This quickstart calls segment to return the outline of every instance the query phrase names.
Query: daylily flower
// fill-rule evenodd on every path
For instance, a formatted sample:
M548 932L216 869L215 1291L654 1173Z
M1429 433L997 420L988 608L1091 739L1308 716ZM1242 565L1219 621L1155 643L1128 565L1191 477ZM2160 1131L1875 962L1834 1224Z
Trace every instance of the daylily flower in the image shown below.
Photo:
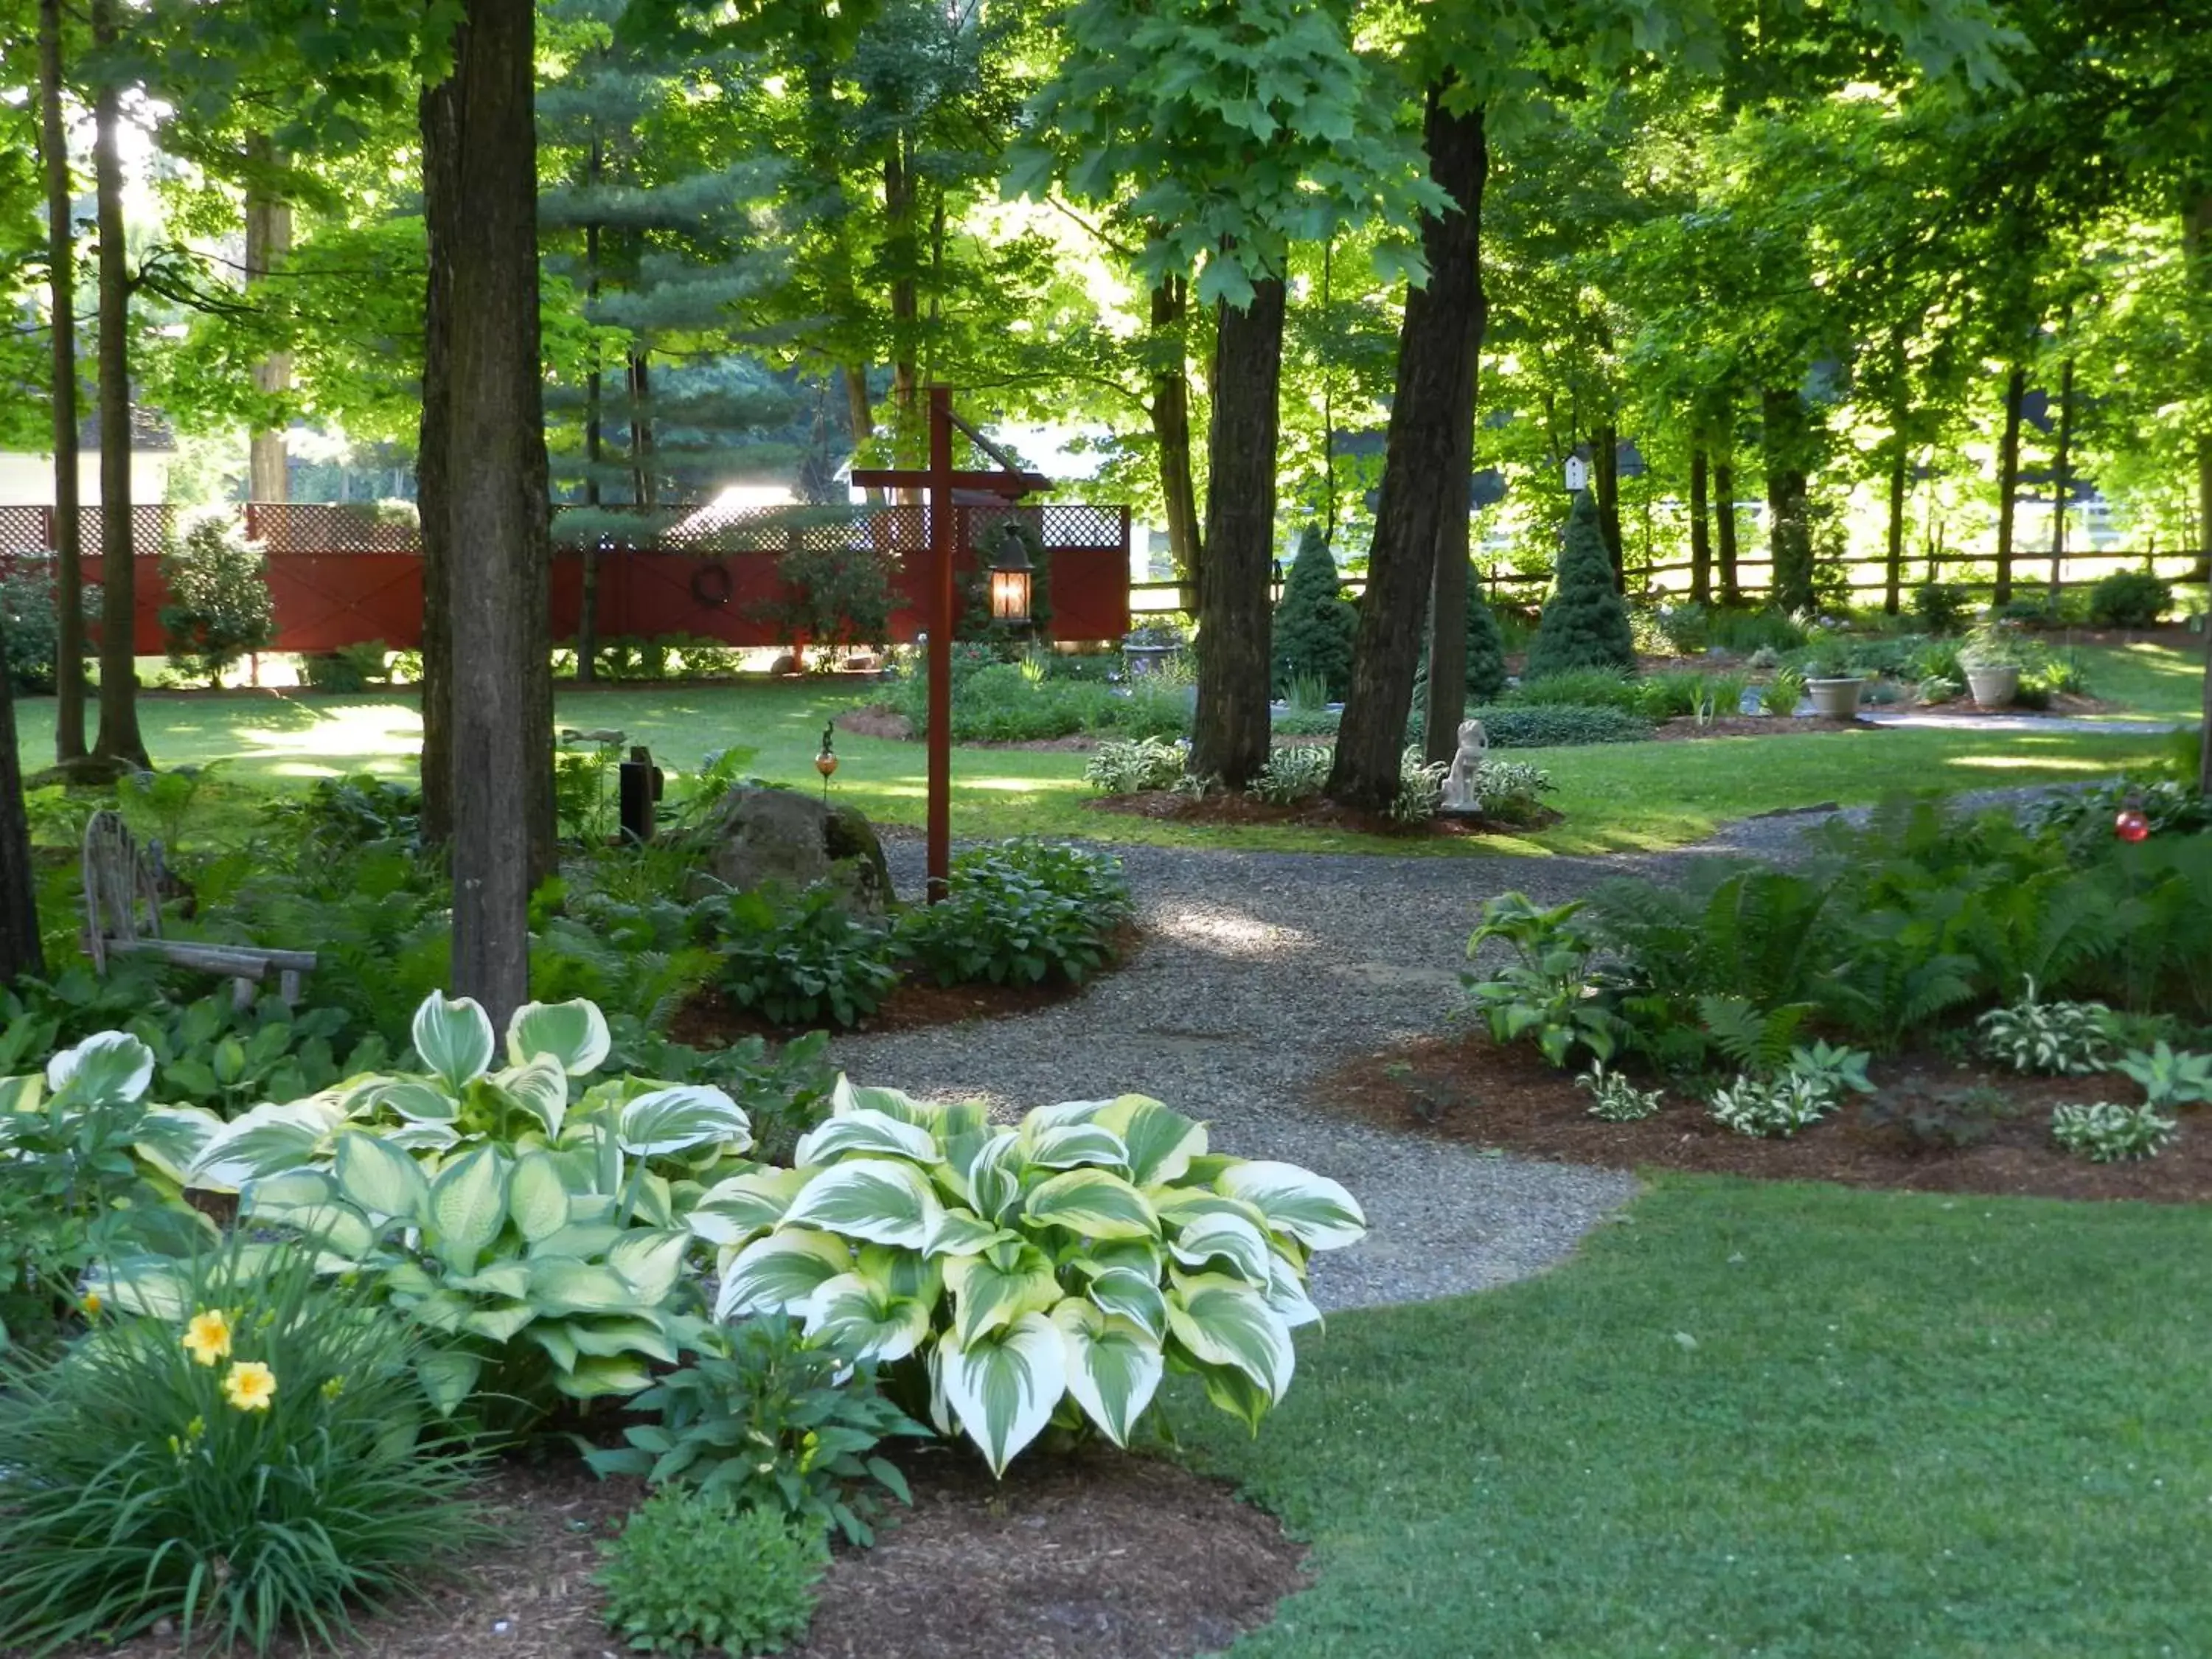
M235 1408L248 1412L267 1410L276 1389L276 1380L270 1366L259 1362L240 1362L231 1365L222 1383L226 1400Z
M182 1345L200 1365L212 1366L230 1354L232 1340L228 1317L222 1310L206 1310L195 1315L188 1324Z

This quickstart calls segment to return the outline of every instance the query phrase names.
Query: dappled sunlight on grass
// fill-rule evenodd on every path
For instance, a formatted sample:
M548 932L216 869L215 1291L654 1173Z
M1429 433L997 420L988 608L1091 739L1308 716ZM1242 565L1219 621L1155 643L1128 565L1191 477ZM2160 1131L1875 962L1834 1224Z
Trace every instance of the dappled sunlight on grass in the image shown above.
M2092 757L2036 757L2035 769L2039 774L2060 773L2096 776L2112 771L2111 762ZM2017 754L1984 754L1950 757L1939 763L1949 768L1984 769L2004 772L2018 772L2021 768L2021 757Z

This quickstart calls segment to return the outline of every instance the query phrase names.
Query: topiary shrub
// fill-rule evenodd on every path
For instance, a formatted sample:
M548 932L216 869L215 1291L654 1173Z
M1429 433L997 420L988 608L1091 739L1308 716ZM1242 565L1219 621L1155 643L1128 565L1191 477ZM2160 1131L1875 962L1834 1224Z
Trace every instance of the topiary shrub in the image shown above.
M1626 605L1614 588L1612 565L1600 530L1596 509L1589 492L1578 493L1570 517L1558 566L1556 592L1547 605L1524 669L1524 678L1534 678L1581 669L1613 667L1632 673L1636 665L1632 632Z
M2150 571L2118 571L2100 579L2091 589L2089 617L2094 626L2113 628L2148 628L2154 626L2173 602L2172 585Z
M1341 593L1341 580L1336 562L1320 532L1309 526L1304 532L1273 618L1273 650L1275 694L1285 696L1292 679L1309 676L1326 683L1331 699L1341 699L1349 687L1357 613Z
M1497 696L1505 685L1506 673L1503 635L1491 607L1478 595L1471 595L1467 609L1465 684L1469 698L1485 702Z

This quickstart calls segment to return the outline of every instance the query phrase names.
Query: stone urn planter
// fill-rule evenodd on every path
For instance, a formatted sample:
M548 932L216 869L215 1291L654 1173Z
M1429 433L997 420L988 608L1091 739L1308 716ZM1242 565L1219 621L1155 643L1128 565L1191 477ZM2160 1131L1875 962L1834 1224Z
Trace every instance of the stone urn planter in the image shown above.
M1837 678L1813 678L1807 680L1806 688L1815 717L1841 720L1853 720L1857 716L1864 681L1854 676Z
M2021 672L2019 665L2009 664L1968 665L1963 665L1972 700L1978 706L1987 708L2008 707L2014 702L2018 693Z

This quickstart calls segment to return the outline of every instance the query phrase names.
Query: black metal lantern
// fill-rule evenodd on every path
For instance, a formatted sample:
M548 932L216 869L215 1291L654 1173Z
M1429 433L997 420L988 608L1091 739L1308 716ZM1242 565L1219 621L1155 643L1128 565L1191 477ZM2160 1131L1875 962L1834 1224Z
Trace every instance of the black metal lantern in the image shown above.
M1024 537L1011 522L1001 528L989 566L991 616L994 621L1015 626L1026 626L1031 621L1031 590L1035 569L1028 556Z

